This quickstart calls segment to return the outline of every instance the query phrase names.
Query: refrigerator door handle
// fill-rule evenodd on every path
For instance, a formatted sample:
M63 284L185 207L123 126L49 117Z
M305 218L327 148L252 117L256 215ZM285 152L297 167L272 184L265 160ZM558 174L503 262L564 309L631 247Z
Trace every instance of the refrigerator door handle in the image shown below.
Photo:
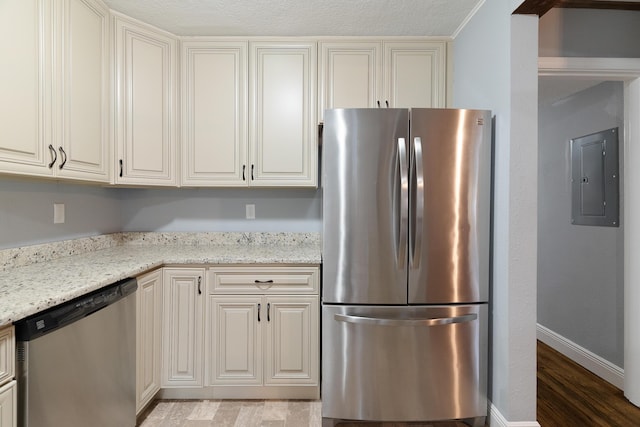
M398 138L398 156L400 183L400 191L401 195L400 206L400 223L398 249L398 266L406 265L406 256L408 233L408 206L409 192L407 158L407 152L406 143L404 138Z
M413 245L410 257L411 261L411 267L415 269L419 268L421 258L423 230L424 210L424 176L423 163L422 144L421 137L415 137L413 147L414 156L412 158L413 166L415 173L415 191L411 193L415 194L414 206L416 214L415 225L413 232Z
M335 320L347 323L383 326L435 326L469 322L477 319L478 315L474 313L454 317L436 318L408 319L378 318L337 314L333 315Z

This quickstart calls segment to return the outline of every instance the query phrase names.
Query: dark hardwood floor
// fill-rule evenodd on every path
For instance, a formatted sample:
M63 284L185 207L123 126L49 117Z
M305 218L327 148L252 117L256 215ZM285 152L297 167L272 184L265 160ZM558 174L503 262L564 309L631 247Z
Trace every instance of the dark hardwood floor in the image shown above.
M640 426L640 409L629 402L623 395L622 391L600 378L538 340L537 347L537 417L541 427L563 427L576 426L593 427L597 426L610 427L625 427Z

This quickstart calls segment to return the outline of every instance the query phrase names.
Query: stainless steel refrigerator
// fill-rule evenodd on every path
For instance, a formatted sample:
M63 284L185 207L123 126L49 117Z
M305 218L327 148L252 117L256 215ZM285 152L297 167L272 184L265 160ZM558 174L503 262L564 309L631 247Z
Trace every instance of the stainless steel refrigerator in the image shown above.
M335 420L410 421L462 420L472 425L484 425L487 409L487 330L490 241L491 117L489 111L441 109L335 109L325 111L322 150L323 241L322 316L322 414L325 425L335 424Z

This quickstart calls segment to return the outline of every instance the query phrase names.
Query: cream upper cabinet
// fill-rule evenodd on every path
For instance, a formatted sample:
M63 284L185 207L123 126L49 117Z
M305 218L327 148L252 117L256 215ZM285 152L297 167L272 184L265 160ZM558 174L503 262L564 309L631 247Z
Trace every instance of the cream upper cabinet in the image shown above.
M54 123L61 123L59 131L55 132L58 161L54 167L58 176L95 181L109 182L109 105L109 11L103 3L93 0L63 0L59 23L61 30L55 32L59 37L61 57L55 70L61 76L54 80L59 84L54 92Z
M57 154L57 149L52 145L51 132L51 49L51 2L44 0L2 0L0 4L0 56L4 58L0 71L0 158L0 171L4 172L47 176L53 174L53 161Z
M161 362L162 304L162 269L158 269L137 278L138 286L136 293L136 302L137 306L136 321L136 413L140 412L153 398L160 389Z
M0 91L3 95L0 101L0 172L105 182L109 182L109 40L108 9L98 0L63 0L56 2L40 0L8 0L0 2L0 55L7 59L0 68Z
M319 46L320 51L319 112L320 122L324 117L324 109L335 108L375 108L382 95L383 86L382 73L382 44L378 42L321 42Z
M319 121L323 120L324 109L333 108L373 108L444 107L446 102L446 41L426 40L378 40L344 39L320 41L320 80Z
M151 185L177 186L177 152L176 148L177 124L176 104L177 100L177 37L119 14L114 13L115 49L115 130L116 134L114 172L114 183L119 184Z
M185 41L182 44L182 175L181 184L188 186L247 186L249 181L247 173L248 69L247 42Z
M443 108L446 104L446 41L400 41L398 42L384 42L384 57L385 71L384 86L385 100L389 102L389 107L400 108L423 107Z
M249 91L250 95L249 128L249 158L248 175L251 186L274 187L272 186L311 187L317 186L317 129L315 125L316 111L316 85L317 51L315 42L299 41L292 40L281 42L249 42Z

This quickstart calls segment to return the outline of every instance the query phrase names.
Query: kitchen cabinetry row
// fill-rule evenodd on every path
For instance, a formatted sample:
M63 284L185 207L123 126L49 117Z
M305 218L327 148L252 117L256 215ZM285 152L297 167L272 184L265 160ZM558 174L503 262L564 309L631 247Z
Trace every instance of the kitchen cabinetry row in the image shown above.
M0 54L9 59L0 71L0 90L5 96L0 105L0 172L136 186L309 187L317 186L318 121L322 121L324 108L363 107L445 107L447 41L439 40L348 38L314 39L286 38L228 38L178 37L108 9L100 0L10 0L0 3Z
M13 326L9 326L4 328L0 328L0 427L17 427L17 396L15 376L15 335Z
M137 406L139 411L162 389L161 396L173 398L319 398L319 268L315 266L225 266L221 267L167 268L154 271L138 278L138 329Z

